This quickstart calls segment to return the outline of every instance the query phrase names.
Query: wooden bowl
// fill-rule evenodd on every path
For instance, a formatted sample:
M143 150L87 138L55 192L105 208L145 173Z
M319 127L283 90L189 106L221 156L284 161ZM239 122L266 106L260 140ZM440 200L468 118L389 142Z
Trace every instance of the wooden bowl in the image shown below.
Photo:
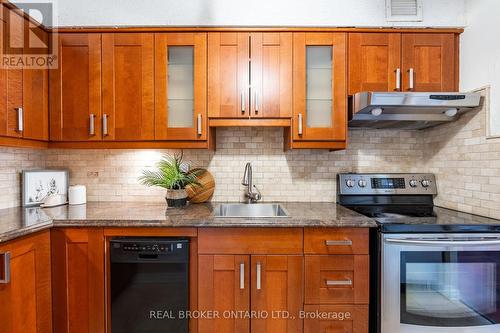
M191 171L196 171L200 170L204 171L198 176L198 182L202 185L200 186L190 185L186 186L186 191L188 195L188 200L192 203L201 203L209 201L212 197L214 193L215 189L215 180L212 174L208 170L204 169L194 169Z

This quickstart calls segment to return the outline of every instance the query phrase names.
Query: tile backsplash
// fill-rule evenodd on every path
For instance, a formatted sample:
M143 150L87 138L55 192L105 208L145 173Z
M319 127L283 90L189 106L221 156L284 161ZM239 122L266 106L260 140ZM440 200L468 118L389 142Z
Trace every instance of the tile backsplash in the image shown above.
M262 191L264 201L313 201L334 202L336 192L336 174L340 172L429 172L436 173L439 193L435 203L441 206L491 217L500 218L500 139L486 139L486 110L479 110L467 114L456 122L423 131L361 130L350 130L348 150L335 152L320 150L295 150L283 152L283 129L273 128L235 128L217 129L217 151L197 150L185 150L185 156L192 166L208 168L216 178L216 189L213 201L239 201L245 190L241 183L245 162L253 162L254 184ZM71 184L86 184L89 201L136 201L163 202L164 191L139 185L137 179L142 169L153 166L163 153L172 152L167 150L40 150L0 148L1 203L0 208L20 205L20 170L34 167L65 168L70 170Z
M439 194L435 201L437 205L448 208L500 219L500 139L488 139L486 131L487 113L489 105L488 92L482 91L487 95L482 110L473 111L464 115L456 122L423 131L421 141L424 145L423 159L421 165L422 170L436 174Z
M213 199L219 201L239 201L242 197L245 188L241 184L245 163L252 162L254 182L261 192L265 201L334 201L336 190L336 174L340 172L357 171L365 172L382 170L387 171L419 171L415 166L421 158L422 149L417 139L418 132L370 131L351 131L349 149L345 151L331 152L320 150L295 150L283 153L283 136L282 129L274 128L232 128L217 130L217 149L216 153L203 150L184 150L185 157L193 167L203 167L208 169L216 178L216 190ZM71 183L86 184L90 201L163 201L164 191L144 187L137 182L141 169L152 166L167 150L150 151L146 150L50 150L46 152L46 167L64 167L70 169Z
M24 169L28 169L41 168L45 167L45 150L25 149L8 148L0 147L0 209L18 206L21 204L21 171Z

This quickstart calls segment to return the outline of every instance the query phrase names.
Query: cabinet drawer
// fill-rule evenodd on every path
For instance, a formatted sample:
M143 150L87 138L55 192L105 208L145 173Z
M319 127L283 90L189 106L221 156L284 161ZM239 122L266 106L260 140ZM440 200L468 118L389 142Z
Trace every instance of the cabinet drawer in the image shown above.
M300 228L199 228L198 234L199 246L198 253L202 254L302 254L303 250L303 230Z
M354 306L350 305L338 306L309 306L304 307L304 333L340 333L368 333L368 305L360 305Z
M369 255L315 255L305 257L305 304L369 304Z
M339 228L335 229L315 228L305 228L304 233L304 252L307 254L369 254L369 233L367 228Z

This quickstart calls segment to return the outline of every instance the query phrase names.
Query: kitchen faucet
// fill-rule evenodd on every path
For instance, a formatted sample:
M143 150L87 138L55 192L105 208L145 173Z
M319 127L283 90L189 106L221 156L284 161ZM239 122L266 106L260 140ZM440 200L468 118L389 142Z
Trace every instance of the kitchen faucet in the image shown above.
M252 184L252 167L250 162L248 162L245 167L244 175L243 176L242 185L247 186L247 190L244 196L248 199L248 203L254 203L260 200L261 200L262 196L260 192L256 186ZM253 192L253 188L255 188L256 192Z

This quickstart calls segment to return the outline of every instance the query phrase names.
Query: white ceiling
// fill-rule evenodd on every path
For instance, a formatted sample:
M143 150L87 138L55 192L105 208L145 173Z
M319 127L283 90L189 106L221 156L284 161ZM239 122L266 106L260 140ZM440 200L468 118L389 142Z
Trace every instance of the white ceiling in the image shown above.
M184 25L193 26L222 26L226 25L237 26L367 26L371 27L392 26L385 18L385 0L141 0L44 0L54 1L56 5L57 19L55 25L60 26L166 26L171 25L180 26ZM401 26L460 27L465 26L465 0L423 0L424 10L424 22L397 23ZM40 0L17 0L41 2Z

